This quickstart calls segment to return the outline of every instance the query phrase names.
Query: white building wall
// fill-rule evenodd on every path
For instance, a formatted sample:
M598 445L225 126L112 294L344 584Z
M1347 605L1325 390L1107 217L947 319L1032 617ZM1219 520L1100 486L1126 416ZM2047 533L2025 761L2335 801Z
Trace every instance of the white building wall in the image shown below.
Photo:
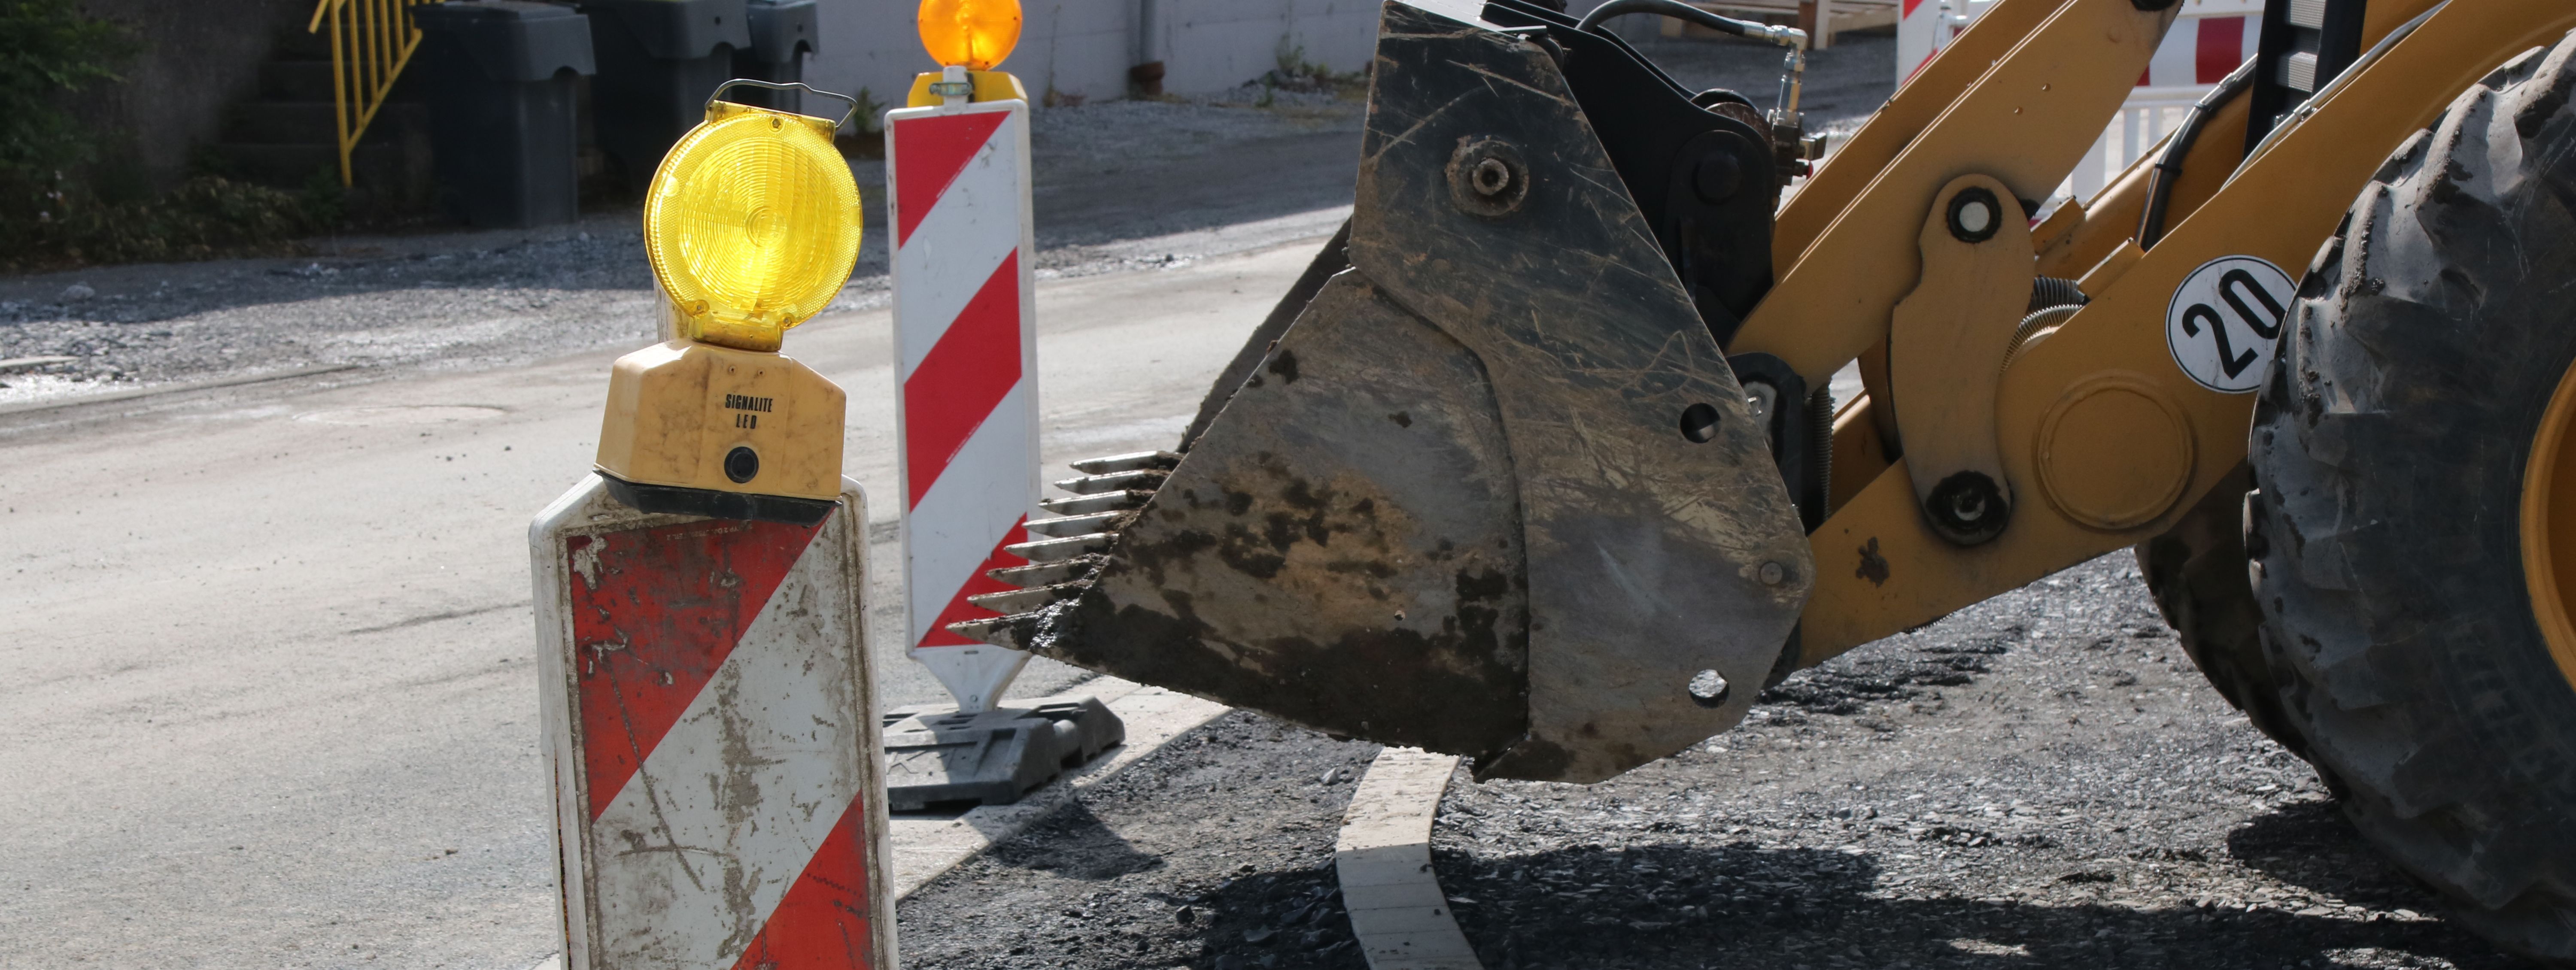
M1159 0L1165 36L1161 48L1167 68L1165 90L1185 94L1222 90L1250 81L1279 66L1283 57L1294 56L1298 62L1320 64L1340 73L1361 70L1373 54L1380 5L1370 0Z
M1379 7L1373 0L1158 0L1167 93L1210 94L1254 80L1275 67L1284 50L1339 72L1360 70L1372 55ZM1036 100L1050 92L1093 100L1124 98L1141 38L1137 37L1138 0L1022 0L1024 22L1021 40L1001 69L1018 76ZM915 0L818 0L820 51L806 64L805 79L820 89L854 94L864 89L881 107L898 107L916 74L936 69L919 42L913 19L919 6Z

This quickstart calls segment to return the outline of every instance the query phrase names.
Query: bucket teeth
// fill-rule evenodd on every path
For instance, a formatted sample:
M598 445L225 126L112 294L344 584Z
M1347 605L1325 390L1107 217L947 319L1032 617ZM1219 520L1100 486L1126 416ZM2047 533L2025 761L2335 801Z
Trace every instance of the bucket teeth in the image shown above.
M1107 552L1116 537L1105 533L1093 534L1028 542L1006 546L1004 551L1036 563L1048 563Z
M1114 491L1137 490L1151 491L1160 486L1169 473L1163 470L1133 470L1105 474L1089 475L1057 481L1053 483L1057 488L1080 495L1090 495Z
M1013 649L1025 649L1014 631L1021 628L1015 617L994 617L950 623L947 627L949 631L965 638L990 645Z
M987 577L1021 588L967 597L972 605L1004 615L949 624L947 630L969 639L1005 648L1026 649L1022 638L1034 628L1041 610L1079 597L1090 588L1119 529L1130 523L1180 461L1178 453L1150 450L1072 462L1072 467L1085 475L1053 483L1074 497L1043 499L1039 505L1059 517L1028 520L1024 528L1038 539L1005 547L1006 552L1030 561L1028 565L986 571Z
M968 597L969 602L978 607L1007 615L1032 612L1056 602L1078 596L1088 583L1067 583L976 595Z
M1054 537L1070 537L1097 533L1114 532L1131 514L1117 510L1057 518L1031 520L1025 523L1026 529L1033 534Z
M1023 588L1031 588L1072 582L1081 579L1087 579L1103 560L1096 557L1077 557L1070 559L1024 566L988 570L986 574L989 578Z
M1115 455L1072 462L1071 467L1088 475L1102 475L1141 470L1168 471L1177 466L1181 456L1167 451L1149 451Z
M1122 490L1070 497L1047 498L1040 501L1040 506L1048 511L1069 516L1141 508L1155 494L1150 490Z

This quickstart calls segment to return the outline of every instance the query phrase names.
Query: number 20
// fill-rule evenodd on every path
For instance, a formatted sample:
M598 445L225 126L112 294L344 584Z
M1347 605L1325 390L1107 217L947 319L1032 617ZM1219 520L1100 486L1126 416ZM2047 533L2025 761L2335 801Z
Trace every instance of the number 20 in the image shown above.
M2277 339L2287 311L2282 303L2274 297L2247 271L2241 268L2228 270L2220 277L2217 294L2254 335L2265 342ZM2236 378L2261 357L2255 349L2237 350L2218 311L2206 303L2195 303L2185 311L2181 323L2187 335L2198 337L2204 318L2219 350L2220 364L2228 378ZM2249 294L2266 312L2259 315L2247 301Z

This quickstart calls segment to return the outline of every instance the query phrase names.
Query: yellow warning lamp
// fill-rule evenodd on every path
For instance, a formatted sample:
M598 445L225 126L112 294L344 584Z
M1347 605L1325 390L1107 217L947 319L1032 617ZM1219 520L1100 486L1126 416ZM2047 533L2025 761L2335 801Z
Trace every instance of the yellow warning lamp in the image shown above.
M768 351L778 350L784 330L812 317L834 298L852 270L863 230L860 195L850 169L833 144L837 125L830 120L711 100L705 121L682 137L661 162L647 192L644 238L648 260L670 303L679 336L723 346Z
M832 139L857 109L853 99L799 85L733 79L708 101L705 122L685 134L663 159L646 193L644 247L664 300L664 343L628 354L615 363L596 464L619 499L639 508L737 518L818 518L839 495L845 393L805 365L778 353L784 332L823 311L851 274L862 234L861 195ZM723 92L738 85L803 91L851 103L841 122L721 101Z
M1022 23L1019 0L922 0L917 15L917 27L926 50L944 70L918 75L907 102L910 107L935 106L955 100L980 102L1008 99L1026 100L1026 93L1015 77L992 69L1010 55L1018 40Z

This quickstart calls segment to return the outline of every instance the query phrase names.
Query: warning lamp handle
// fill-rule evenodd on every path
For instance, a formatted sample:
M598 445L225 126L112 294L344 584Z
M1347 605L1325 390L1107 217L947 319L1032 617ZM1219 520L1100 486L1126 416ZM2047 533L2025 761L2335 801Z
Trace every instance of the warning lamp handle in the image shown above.
M749 86L782 91L800 91L842 101L849 105L849 109L835 124L835 130L846 128L859 109L859 103L855 97L817 89L800 82L773 82L761 80L737 78L721 83L708 100L707 107L710 111L721 100L726 91L739 86Z

